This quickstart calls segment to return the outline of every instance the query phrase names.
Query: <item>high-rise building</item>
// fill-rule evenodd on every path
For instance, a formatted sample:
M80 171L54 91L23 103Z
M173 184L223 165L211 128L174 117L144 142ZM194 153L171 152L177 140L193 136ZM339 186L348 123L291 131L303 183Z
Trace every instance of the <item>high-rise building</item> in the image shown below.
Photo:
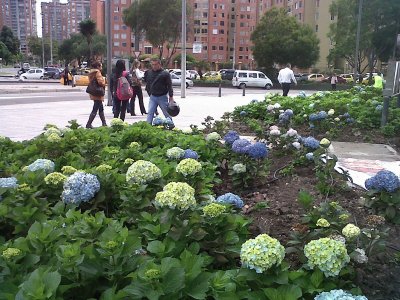
M19 39L20 43L20 52L27 54L28 52L27 39L31 36L36 36L37 32L36 13L36 0L0 0L0 28L5 25L11 28L15 36Z
M69 39L71 34L79 32L79 23L84 20L89 18L91 10L90 0L71 0L67 3L61 3L60 0L53 0L52 2L46 3L45 2L41 3L42 19L42 37L48 37L60 43L65 39Z

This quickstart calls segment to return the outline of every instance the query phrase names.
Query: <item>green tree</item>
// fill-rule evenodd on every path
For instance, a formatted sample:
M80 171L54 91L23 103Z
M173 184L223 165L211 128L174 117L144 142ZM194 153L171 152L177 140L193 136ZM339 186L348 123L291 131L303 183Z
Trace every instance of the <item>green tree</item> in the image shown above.
M11 28L7 27L8 26L3 26L1 31L0 34L0 41L4 43L8 49L11 54L16 55L19 53L19 48L20 44L18 38L14 36L13 32L12 32Z
M47 61L49 61L51 57L50 52L50 39L48 38L40 38L36 36L33 36L28 38L28 47L33 56L39 61L42 62L43 58L43 53L44 51L44 56L45 64L46 66ZM54 61L58 60L59 56L58 54L59 50L58 43L57 41L53 40L52 44L53 50L53 61Z
M90 61L90 57L97 59L102 56L106 54L106 37L103 35L95 34L92 38L92 45L93 51L91 56L89 47L85 38L82 34L72 34L70 38L63 41L59 48L59 56L64 60L68 62L77 59L79 64L85 60Z
M7 47L4 43L0 41L0 58L2 58L2 63L7 65L8 63L11 59L12 55L10 51L9 51Z
M295 17L287 15L287 11L284 9L273 8L264 15L251 35L251 39L254 45L252 49L255 60L260 67L270 68L276 63L281 64L290 63L301 68L311 67L319 58L319 41L315 33L309 26L300 24Z
M127 9L123 13L123 19L125 24L131 27L134 32L138 32L145 36L146 38L154 47L159 49L159 58L164 60L164 65L169 65L172 57L176 52L177 45L180 40L181 34L181 0L171 0L167 1L151 0L144 0L140 1L136 1Z
M89 49L89 58L88 63L89 61L89 64L92 59L93 53L93 46L92 48L93 36L95 35L96 31L96 22L91 19L87 19L79 23L79 28L80 32L86 39Z
M378 59L385 61L392 55L395 43L396 34L400 32L400 2L397 0L369 0L363 2L362 17L360 35L359 54L358 52L359 61L357 68L358 73L362 73L368 68L371 73ZM335 62L339 59L345 59L352 68L354 68L355 62L355 44L357 27L358 5L358 0L336 0L331 4L330 11L332 15L336 16L337 22L331 24L330 29L329 36L334 45L328 57L331 62Z

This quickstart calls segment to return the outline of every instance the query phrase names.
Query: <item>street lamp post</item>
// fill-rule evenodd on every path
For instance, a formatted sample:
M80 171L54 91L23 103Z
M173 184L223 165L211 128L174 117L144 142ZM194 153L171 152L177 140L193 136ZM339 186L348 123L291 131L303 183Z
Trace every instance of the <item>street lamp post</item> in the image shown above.
M354 81L356 84L358 77L358 73L359 55L359 48L360 38L361 24L361 20L362 10L363 0L359 0L358 15L357 29L356 42L355 58L354 71Z
M186 98L186 0L182 0L182 44L181 42L182 47L181 52L182 50L181 59L181 67L182 71L181 80L181 98Z
M112 106L112 97L110 85L110 81L112 74L112 46L111 25L111 1L113 0L106 0L105 5L105 18L106 24L105 28L107 39L107 79L108 83L107 96L107 104L108 106Z

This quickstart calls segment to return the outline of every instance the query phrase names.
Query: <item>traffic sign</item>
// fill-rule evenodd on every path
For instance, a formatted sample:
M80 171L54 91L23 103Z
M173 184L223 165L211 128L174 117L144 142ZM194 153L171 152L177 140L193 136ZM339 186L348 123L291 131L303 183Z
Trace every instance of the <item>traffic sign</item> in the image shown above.
M135 51L134 54L137 59L140 55L141 51Z

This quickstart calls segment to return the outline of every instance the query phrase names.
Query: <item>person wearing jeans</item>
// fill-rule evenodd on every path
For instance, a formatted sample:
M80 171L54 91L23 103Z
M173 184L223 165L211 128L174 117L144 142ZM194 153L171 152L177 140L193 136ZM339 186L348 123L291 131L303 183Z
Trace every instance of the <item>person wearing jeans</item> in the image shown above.
M147 119L148 124L152 124L154 116L158 106L160 107L166 119L167 118L171 118L167 111L167 107L169 102L174 101L173 96L172 82L171 79L170 74L162 69L161 62L159 59L155 58L151 60L151 70L146 71L144 78L146 82L146 90L150 98Z
M91 114L90 114L86 127L90 129L93 128L92 123L96 116L98 111L100 118L102 122L102 126L107 126L105 117L104 112L103 102L104 100L104 96L97 96L89 94L90 98L94 102ZM92 64L92 69L90 72L88 76L89 77L89 81L96 79L98 84L104 88L105 86L105 81L101 73L102 68L102 64L100 62L96 61Z

